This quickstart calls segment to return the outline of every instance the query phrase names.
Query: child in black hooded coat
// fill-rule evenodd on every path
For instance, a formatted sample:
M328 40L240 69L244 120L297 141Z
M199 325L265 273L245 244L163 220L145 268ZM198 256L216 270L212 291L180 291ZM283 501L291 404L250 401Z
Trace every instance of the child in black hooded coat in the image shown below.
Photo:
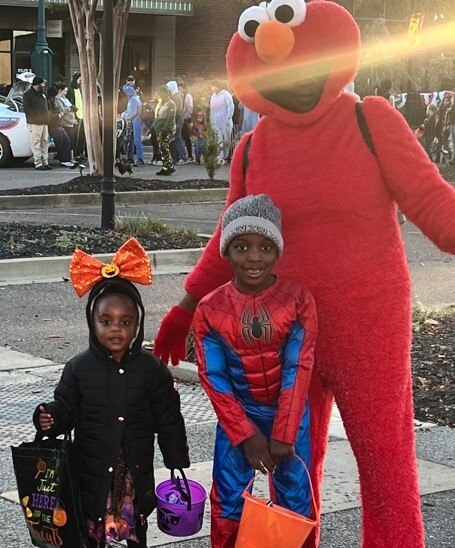
M89 348L73 358L66 364L52 402L41 404L35 411L34 422L38 431L45 435L59 435L75 428L74 445L83 509L86 517L91 546L105 547L111 540L119 541L126 539L129 547L146 547L147 517L156 506L153 460L155 432L167 468L186 468L190 466L184 421L180 411L180 398L167 367L150 352L142 349L144 309L139 292L132 283L117 276L99 281L90 292L86 312L90 335Z

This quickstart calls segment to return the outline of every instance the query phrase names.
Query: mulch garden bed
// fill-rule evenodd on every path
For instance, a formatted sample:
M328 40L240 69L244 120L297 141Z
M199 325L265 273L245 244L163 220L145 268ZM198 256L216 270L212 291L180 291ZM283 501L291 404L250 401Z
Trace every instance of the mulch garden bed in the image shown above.
M160 180L146 180L134 177L125 176L123 177L116 177L115 188L116 192L139 191L204 189L211 188L228 188L228 182L223 180L216 180L200 179L184 181ZM67 182L53 185L44 185L17 189L8 189L0 190L0 196L52 194L95 193L99 193L102 189L102 176L79 176Z

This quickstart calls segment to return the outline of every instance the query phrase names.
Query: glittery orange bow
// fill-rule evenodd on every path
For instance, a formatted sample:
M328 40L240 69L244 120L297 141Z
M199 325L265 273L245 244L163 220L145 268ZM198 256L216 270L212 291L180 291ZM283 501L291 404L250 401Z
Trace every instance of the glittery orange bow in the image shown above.
M71 281L75 290L79 297L83 296L104 278L112 278L118 276L129 281L145 285L152 284L152 277L150 260L145 250L137 240L133 237L124 243L115 254L111 263L105 264L77 248L74 253L70 265L70 273Z

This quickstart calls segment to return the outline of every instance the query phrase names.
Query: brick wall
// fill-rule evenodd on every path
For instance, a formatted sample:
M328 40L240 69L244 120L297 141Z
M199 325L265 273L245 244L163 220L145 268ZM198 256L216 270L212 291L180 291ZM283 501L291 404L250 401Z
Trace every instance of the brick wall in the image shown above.
M237 28L239 16L249 4L240 5L236 0L208 0L204 3L199 2L195 4L194 17L177 17L176 34L176 74L200 76L209 79L226 78L225 58L228 45Z

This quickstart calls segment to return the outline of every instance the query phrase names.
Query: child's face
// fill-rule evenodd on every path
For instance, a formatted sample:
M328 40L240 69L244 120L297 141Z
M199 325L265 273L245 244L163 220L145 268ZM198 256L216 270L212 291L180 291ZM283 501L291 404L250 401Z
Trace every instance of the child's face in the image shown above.
M129 348L136 334L138 319L138 312L136 304L129 298L125 296L112 294L105 297L100 297L96 302L93 313L93 322L95 334L100 344L110 351L116 361L121 361L124 354Z
M197 120L198 123L202 123L203 121L203 116L197 116L196 120Z
M228 246L226 256L230 262L235 275L235 283L238 289L242 292L252 294L259 293L274 283L274 278L272 272L273 268L278 258L278 254L275 244L270 240L260 235L252 233L248 233L239 235L232 240Z

